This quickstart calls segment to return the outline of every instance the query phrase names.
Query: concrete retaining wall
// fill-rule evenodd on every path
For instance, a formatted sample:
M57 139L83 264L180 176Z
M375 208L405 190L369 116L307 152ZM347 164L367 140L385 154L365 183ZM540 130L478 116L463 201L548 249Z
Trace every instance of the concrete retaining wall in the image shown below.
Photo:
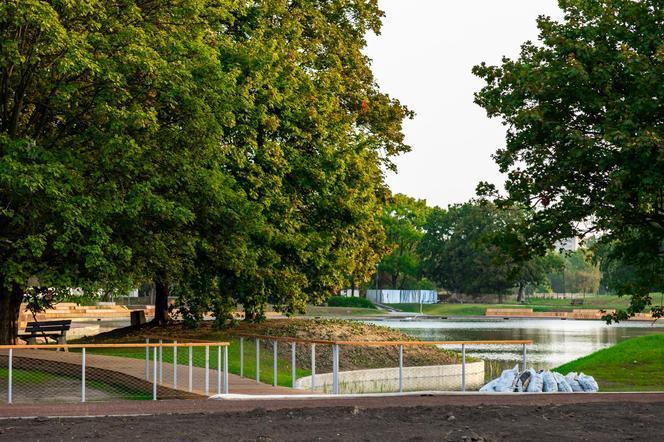
M416 367L404 367L403 371L404 379L404 391L457 391L461 389L461 364L453 365L426 366ZM364 393L399 392L399 368L394 368L386 368L339 372L340 393ZM466 363L466 390L478 390L484 384L484 361ZM330 393L332 386L332 373L316 374L315 383L315 391ZM297 380L296 389L311 389L311 375Z
M555 318L600 320L604 315L614 313L615 309L608 309L604 311L593 309L575 309L571 312L566 311L534 312L532 308L488 308L485 313L485 316L512 317L537 318ZM649 313L638 313L629 320L653 321L653 316Z

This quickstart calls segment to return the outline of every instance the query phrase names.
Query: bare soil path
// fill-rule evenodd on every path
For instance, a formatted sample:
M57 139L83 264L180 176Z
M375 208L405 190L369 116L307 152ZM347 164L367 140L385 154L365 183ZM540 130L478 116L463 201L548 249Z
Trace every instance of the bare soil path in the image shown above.
M294 397L283 399L137 401L69 404L65 405L0 405L0 436L0 440L109 440L128 439L161 440L463 440L661 440L664 433L664 393L623 394L580 394L501 395L457 394L423 396L353 397L318 399ZM34 416L61 416L51 418Z
M169 409L169 402L190 405L189 412L182 414L160 414L137 416L110 416L91 418L56 418L0 419L0 440L110 440L127 439L160 440L441 440L461 441L502 440L544 441L565 440L661 440L664 433L664 397L660 395L584 395L544 396L535 397L453 396L316 400L291 399L282 401L169 401L156 403Z

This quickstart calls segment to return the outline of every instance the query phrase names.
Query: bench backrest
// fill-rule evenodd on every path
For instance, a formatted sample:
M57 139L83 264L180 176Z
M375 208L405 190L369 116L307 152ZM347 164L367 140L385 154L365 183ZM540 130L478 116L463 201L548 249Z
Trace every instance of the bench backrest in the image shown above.
M61 332L68 331L71 326L71 320L62 320L58 321L36 322L28 322L25 331L26 333L55 332Z

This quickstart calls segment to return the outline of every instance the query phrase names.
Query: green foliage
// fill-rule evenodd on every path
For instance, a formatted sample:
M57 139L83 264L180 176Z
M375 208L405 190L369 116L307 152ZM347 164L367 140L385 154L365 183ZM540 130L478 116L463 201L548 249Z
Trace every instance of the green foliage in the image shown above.
M582 372L594 376L598 382L601 391L661 391L664 387L664 334L654 334L630 339L565 364L555 369L563 374L571 371Z
M391 251L383 257L379 264L378 269L382 275L389 277L391 289L419 289L427 281L421 281L422 277L420 258L417 252L417 248L424 233L424 226L429 209L424 200L417 200L397 193L384 208L380 219L386 235L386 243Z
M364 54L365 32L379 30L382 13L372 1L294 3L284 0L245 3L222 0L162 0L151 2L72 1L12 0L0 5L0 72L0 243L0 342L9 342L15 336L18 307L31 277L42 287L123 290L152 279L162 288L176 290L188 322L195 325L203 311L212 310L222 323L238 302L244 306L247 320L261 320L268 300L286 314L304 310L308 301L319 302L341 287L346 274L366 281L383 251L384 234L378 216L389 193L383 181L383 167L394 168L390 158L406 150L400 125L411 113L397 101L380 92Z
M602 276L598 265L593 260L592 254L589 250L583 249L578 249L573 252L565 252L554 255L562 264L555 271L548 274L549 283L554 293L582 293L591 294L598 293L600 282Z
M554 262L548 258L523 259L507 253L512 243L520 243L520 238L511 232L510 227L521 218L522 212L516 209L502 209L486 199L449 207L447 211L437 208L432 209L424 228L426 232L420 243L419 249L422 259L424 274L444 288L453 292L476 295L483 294L502 294L514 287L524 288L528 285L534 286L540 283Z
M501 118L507 128L506 146L495 153L495 161L506 175L507 205L520 204L533 208L522 226L527 249L540 256L558 240L584 236L592 231L601 232L600 243L614 243L613 256L637 270L631 289L633 303L626 312L620 312L611 319L619 320L645 308L650 302L648 292L662 288L664 269L664 160L662 154L662 98L664 91L664 36L661 25L664 13L660 0L591 0L569 1L559 1L566 17L559 23L545 16L538 19L540 44L525 42L518 59L504 58L501 66L475 65L473 72L486 81L486 86L476 94L476 101L490 116ZM494 189L484 182L479 188L484 194Z
M354 297L332 296L327 301L327 305L331 307L350 307L363 308L376 309L376 306L369 300L365 298L358 297Z
M430 278L446 289L455 292L471 294L496 293L504 293L512 286L508 278L508 268L502 264L506 257L498 248L489 242L489 235L497 231L499 227L496 208L489 203L483 204L466 203L461 205L451 206L447 211L437 208L432 210L425 226L426 233L420 244L424 272Z
M384 249L384 233L377 217L389 192L384 184L381 166L392 167L390 157L408 149L403 143L401 123L411 112L379 91L363 54L365 31L379 29L382 14L375 4L361 1L327 4L313 2L295 3L284 0L250 3L240 7L227 31L230 41L218 50L222 72L235 76L233 120L224 137L232 148L225 166L246 198L251 219L238 218L238 227L251 226L246 239L236 241L233 248L223 248L227 235L219 234L223 259L219 259L219 248L209 244L200 251L204 262L195 265L201 277L217 281L216 293L183 300L188 309L201 299L216 300L225 297L219 305L230 306L229 299L243 304L247 320L261 320L268 300L278 310L288 314L305 311L308 302L319 303L340 289L347 274L360 283L368 278ZM212 224L208 233L214 235L220 226ZM236 268L226 266L228 261L239 263ZM243 253L235 256L235 246Z

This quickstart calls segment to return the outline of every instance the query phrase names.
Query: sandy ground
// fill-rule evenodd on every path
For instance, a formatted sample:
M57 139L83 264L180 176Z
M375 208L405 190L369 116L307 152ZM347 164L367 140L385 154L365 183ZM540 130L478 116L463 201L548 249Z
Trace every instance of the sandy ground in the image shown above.
M664 401L661 395L587 395L573 397L495 398L458 396L321 400L255 401L167 401L143 407L145 413L162 411L155 415L0 419L0 440L107 440L130 439L155 440L448 440L456 441L489 440L664 440ZM122 409L105 404L98 408L86 408L90 414L121 413ZM15 408L14 412L30 413L28 408ZM135 405L125 410L140 411Z

